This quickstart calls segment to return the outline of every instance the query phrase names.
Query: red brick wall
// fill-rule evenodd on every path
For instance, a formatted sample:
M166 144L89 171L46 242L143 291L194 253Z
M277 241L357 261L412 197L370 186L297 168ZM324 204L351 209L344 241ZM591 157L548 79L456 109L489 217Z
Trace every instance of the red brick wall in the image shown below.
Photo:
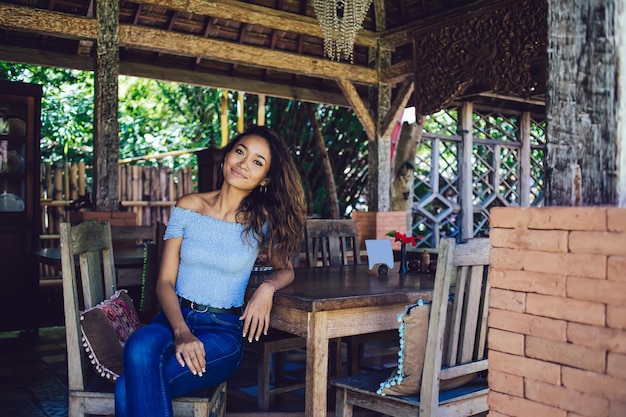
M559 207L531 208L493 208L490 215L492 248L491 253L489 329L489 417L626 417L626 209L607 207Z

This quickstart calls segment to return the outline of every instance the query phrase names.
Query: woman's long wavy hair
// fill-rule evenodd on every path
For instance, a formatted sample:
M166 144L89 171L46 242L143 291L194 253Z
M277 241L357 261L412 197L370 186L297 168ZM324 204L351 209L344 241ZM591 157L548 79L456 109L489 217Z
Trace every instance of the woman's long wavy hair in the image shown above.
M253 126L232 139L223 149L222 167L227 154L233 149L242 138L253 135L263 138L267 141L271 154L270 168L267 177L269 181L265 187L257 187L248 194L243 200L237 217L244 225L247 236L251 233L259 242L260 248L267 248L270 263L281 267L298 252L300 243L302 239L307 210L301 178L286 145L280 136L272 130L263 126ZM218 172L217 188L221 187L224 180L222 168ZM263 234L263 227L267 223L267 231Z

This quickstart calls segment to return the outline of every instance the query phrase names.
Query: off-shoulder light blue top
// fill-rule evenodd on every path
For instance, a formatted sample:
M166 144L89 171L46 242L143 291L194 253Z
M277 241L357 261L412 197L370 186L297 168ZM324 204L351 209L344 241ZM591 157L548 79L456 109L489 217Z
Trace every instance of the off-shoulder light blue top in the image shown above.
M183 237L180 252L180 262L175 289L178 295L196 303L209 305L216 308L226 308L242 306L244 302L244 295L254 263L258 255L258 241L251 236L246 237L243 225L203 215L195 211L174 206L172 210L163 239Z

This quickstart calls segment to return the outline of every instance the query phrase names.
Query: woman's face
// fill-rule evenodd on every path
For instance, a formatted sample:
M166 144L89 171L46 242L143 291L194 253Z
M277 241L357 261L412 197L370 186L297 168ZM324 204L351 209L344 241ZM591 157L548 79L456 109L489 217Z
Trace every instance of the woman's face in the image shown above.
M259 136L253 135L243 137L225 157L223 169L224 181L230 185L245 190L250 191L260 185L267 185L268 182L266 178L270 168L271 160L271 154L269 145L265 139Z

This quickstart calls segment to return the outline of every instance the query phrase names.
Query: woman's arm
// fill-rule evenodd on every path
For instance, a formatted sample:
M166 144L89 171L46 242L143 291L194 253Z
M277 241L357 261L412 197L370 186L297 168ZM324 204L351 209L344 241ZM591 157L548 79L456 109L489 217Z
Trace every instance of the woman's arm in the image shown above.
M205 352L203 343L192 334L187 325L182 314L178 297L175 291L175 285L177 277L180 260L180 249L182 242L182 237L178 238L172 238L165 240L156 291L163 313L167 318L173 330L175 339L175 356L181 366L187 365L193 374L201 376L205 371L206 363Z
M273 303L273 296L275 292L287 286L294 280L295 276L292 264L289 260L284 267L279 269L275 269L269 279L265 281L257 288L247 304L243 314L239 320L244 320L243 333L243 338L247 337L250 343L253 339L258 341L261 335L266 335L269 328L270 320L270 314Z

